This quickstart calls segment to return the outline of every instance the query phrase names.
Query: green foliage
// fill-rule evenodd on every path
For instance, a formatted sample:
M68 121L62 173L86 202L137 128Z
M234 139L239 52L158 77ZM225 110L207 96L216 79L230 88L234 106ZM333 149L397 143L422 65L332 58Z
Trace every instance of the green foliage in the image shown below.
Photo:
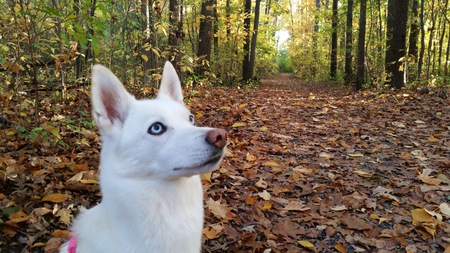
M292 59L293 58L288 57L288 51L285 49L281 49L278 56L278 71L282 73L291 73L293 72Z

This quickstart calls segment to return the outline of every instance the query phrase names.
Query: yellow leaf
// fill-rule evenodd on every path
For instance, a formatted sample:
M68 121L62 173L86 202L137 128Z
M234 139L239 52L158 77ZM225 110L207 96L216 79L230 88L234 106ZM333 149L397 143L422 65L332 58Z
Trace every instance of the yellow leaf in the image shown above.
M195 117L198 119L202 118L203 116L203 114L201 113L197 113Z
M341 253L346 253L347 251L347 249L341 244L336 244L334 245L334 249L335 249Z
M203 234L204 234L206 238L210 239L214 239L218 237L219 237L221 230L222 229L216 230L215 228L211 227L205 227L203 230Z
M258 130L262 131L266 131L269 129L265 126L263 126Z
M250 162L256 161L257 157L249 153L247 153L246 158L247 161Z
M241 122L237 122L233 124L232 127L239 127L246 126L246 124Z
M81 179L80 182L84 184L98 184L98 181L97 180L89 179Z
M266 201L265 203L264 201L264 204L262 208L264 210L268 210L272 208L272 204L270 202Z
M428 141L434 143L439 142L439 138L438 140L434 135L430 135L428 138Z
M69 195L60 193L54 193L56 194L51 194L47 195L42 198L42 201L46 201L56 203L64 202L66 200L70 197Z
M254 205L257 197L255 196L251 196L246 199L246 204L253 205Z
M148 57L146 55L142 54L141 53L141 57L146 63L148 61Z
M364 157L364 155L359 153L355 153L353 154L347 154L348 156L353 157Z
M313 248L314 246L313 244L308 241L300 240L302 241L298 241L298 243L302 246L306 248Z
M371 219L377 219L377 220L381 218L376 214L372 213L370 216Z
M279 167L278 163L271 161L272 162L267 162L263 165L274 167Z
M208 172L206 173L202 173L200 176L201 180L211 182L211 178L212 172Z
M243 108L247 106L249 104L246 103L244 103L240 105L239 108Z

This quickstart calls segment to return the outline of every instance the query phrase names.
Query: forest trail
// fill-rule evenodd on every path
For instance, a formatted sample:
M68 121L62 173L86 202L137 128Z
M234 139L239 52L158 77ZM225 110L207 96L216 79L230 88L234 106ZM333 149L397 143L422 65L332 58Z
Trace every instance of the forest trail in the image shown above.
M450 197L450 100L431 94L422 94L407 90L386 90L353 92L350 88L331 83L302 82L287 73L260 80L261 84L253 88L202 87L187 93L186 99L198 125L226 128L229 138L227 156L219 169L203 176L205 192L205 222L203 252L279 252L406 252L443 252L450 247ZM87 94L47 110L49 103L41 103L41 109L47 121L35 139L26 139L12 127L3 130L5 138L0 139L0 168L1 176L0 203L1 217L0 250L7 252L52 252L68 235L67 227L81 206L90 207L101 201L97 185L99 141L97 130L91 125ZM14 122L20 122L18 106L12 100L7 114ZM83 113L73 113L81 109ZM57 144L55 140L66 144Z
M205 243L205 252L229 251L260 252L269 248L276 252L297 252L307 249L313 252L405 252L441 252L445 249L449 250L449 225L450 157L450 101L432 94L420 95L416 91L402 90L389 90L354 92L348 87L326 82L302 82L288 73L260 80L262 84L255 89L237 90L215 89L192 104L194 111L203 109L198 105L213 104L217 114L201 123L227 128L230 135L229 154L218 173L214 173L205 197L207 205L207 220L206 235L212 238ZM216 210L221 208L225 214L222 218Z

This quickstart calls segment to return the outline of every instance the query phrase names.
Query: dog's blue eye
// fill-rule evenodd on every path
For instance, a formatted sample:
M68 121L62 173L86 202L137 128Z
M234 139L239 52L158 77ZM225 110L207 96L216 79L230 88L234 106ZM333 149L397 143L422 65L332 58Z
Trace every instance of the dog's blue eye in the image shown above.
M193 125L195 122L195 116L192 114L190 114L189 116L189 120Z
M159 135L163 134L166 130L166 128L162 123L158 122L156 122L149 127L148 132L149 134L154 135Z

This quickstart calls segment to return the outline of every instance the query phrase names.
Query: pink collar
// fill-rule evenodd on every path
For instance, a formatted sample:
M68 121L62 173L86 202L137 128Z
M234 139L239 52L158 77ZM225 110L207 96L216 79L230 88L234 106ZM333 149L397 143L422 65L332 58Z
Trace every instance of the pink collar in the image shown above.
M70 239L68 246L68 253L76 253L76 242L77 244L75 237L72 236Z

